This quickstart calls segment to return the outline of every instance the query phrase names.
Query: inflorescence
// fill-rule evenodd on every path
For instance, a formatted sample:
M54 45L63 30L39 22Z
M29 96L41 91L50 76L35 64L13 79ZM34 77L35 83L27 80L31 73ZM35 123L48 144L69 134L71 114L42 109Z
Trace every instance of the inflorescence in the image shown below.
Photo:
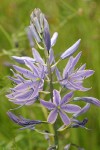
M95 71L86 69L86 64L81 65L79 68L76 68L76 64L77 64L81 56L82 52L80 52L74 57L72 56L78 48L81 40L80 39L64 52L60 56L60 58L56 61L54 56L53 47L56 43L57 38L59 33L55 32L51 39L50 36L49 25L45 16L40 9L35 9L31 14L31 19L29 27L26 29L29 40L32 50L33 58L27 57L22 57L12 56L13 59L19 63L25 65L25 67L21 67L14 65L12 70L14 77L9 76L9 79L13 81L16 85L12 88L10 88L10 93L5 96L12 102L21 106L27 105L31 105L35 103L40 103L40 105L46 108L49 112L48 116L47 121L33 120L26 119L21 116L18 117L9 111L8 114L11 120L25 128L25 127L34 130L37 124L45 123L50 124L54 124L57 120L58 115L59 115L63 123L62 127L61 127L56 130L61 131L67 128L75 128L79 127L86 128L85 126L88 120L89 119L85 118L81 121L76 118L89 110L91 104L93 104L100 107L100 101L93 97L74 97L74 91L82 91L84 92L92 88L87 88L83 86L84 80L92 75ZM65 67L61 73L58 66L64 59L68 59ZM42 49L44 53L44 57L42 58L38 50L34 49L35 43L39 49ZM48 100L47 97L43 100L41 97L41 93L44 94L48 94L50 98ZM83 107L78 106L77 101L82 101L86 103ZM47 90L45 89L46 85L50 88ZM63 90L67 94L63 95ZM54 86L57 84L59 86ZM54 87L58 87L57 89Z

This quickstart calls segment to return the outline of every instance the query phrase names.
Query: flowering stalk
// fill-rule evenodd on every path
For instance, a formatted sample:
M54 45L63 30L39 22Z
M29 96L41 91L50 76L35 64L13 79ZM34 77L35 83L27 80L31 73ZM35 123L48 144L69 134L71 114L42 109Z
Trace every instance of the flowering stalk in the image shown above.
M82 114L87 112L92 104L100 107L100 101L93 97L74 97L74 91L82 91L84 92L91 89L83 86L83 83L85 79L91 76L95 71L86 69L86 64L84 64L78 68L76 68L76 64L77 64L81 56L82 52L80 52L74 57L72 56L78 48L80 43L80 39L76 42L69 48L62 53L58 61L56 62L54 57L53 48L56 42L58 35L56 31L50 39L49 25L44 15L40 9L35 9L31 15L31 20L30 25L27 29L28 38L29 38L32 49L33 58L25 56L21 57L13 56L14 61L15 59L19 64L24 64L27 68L20 67L13 64L13 69L10 70L13 72L14 77L8 77L15 83L15 87L10 88L10 93L5 96L12 102L19 105L21 107L25 105L32 105L38 101L39 105L43 105L49 114L46 121L25 119L21 116L17 117L17 116L10 112L7 113L10 119L17 124L24 127L20 129L27 129L33 130L39 133L44 135L49 143L48 150L54 149L57 150L59 149L58 136L58 132L71 128L83 128L89 130L86 126L88 120L85 116L81 121L76 118ZM47 124L45 125L51 124L54 130L54 134L47 131L41 131L37 129L37 124ZM64 69L62 75L57 64L66 59L67 57L68 61ZM44 50L44 52L46 63L39 53L34 47L36 42L38 48ZM40 93L44 94L50 94L50 100L43 100ZM77 103L77 101L82 101L86 103L85 106L81 107L78 105L73 103ZM63 124L60 128L57 120L58 114ZM65 150L69 150L72 144L67 144L64 148ZM62 98L62 91L59 91L59 89L64 88L66 93ZM49 90L44 90L44 83L48 85L49 83ZM52 145L50 141L50 136L54 137L54 142ZM59 84L57 89L54 88L54 83ZM57 75L56 76L56 81L53 81L53 74ZM69 117L69 113L72 114ZM70 91L67 93L68 89Z
M51 67L49 59L48 55L49 57L49 53L47 53L46 47L45 45L45 50L44 51L46 59L48 71L49 78L50 90L50 97L52 102L53 100L53 83L52 76ZM57 150L59 146L58 145L58 134L57 127L57 123L55 122L53 126L54 130L54 139L55 145L54 143L55 147L53 147Z
M53 87L52 74L50 64L48 58L47 60L48 71L50 82L50 95L52 102L53 100ZM55 122L53 126L54 128L54 138L56 149L58 149L58 134L57 127L57 123Z

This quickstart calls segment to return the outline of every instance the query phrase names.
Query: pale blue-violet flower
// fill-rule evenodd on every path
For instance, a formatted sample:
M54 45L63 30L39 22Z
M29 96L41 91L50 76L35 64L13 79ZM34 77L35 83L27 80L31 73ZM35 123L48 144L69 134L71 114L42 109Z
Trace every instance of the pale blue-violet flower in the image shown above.
M38 97L39 93L39 91L42 91L44 83L45 74L44 70L44 66L41 64L38 65L41 67L39 67L31 62L32 61L26 60L25 59L25 64L29 69L24 68L14 65L13 64L13 68L18 72L18 74L13 71L15 77L8 77L17 85L13 88L11 88L11 93L6 95L9 99L11 101L17 104L22 105L30 105L35 102Z
M83 101L88 103L93 104L99 107L100 107L100 101L97 99L93 97L74 97L74 101Z
M34 48L32 48L32 50L33 58L29 57L22 57L12 56L12 58L16 61L21 64L25 64L25 61L31 61L29 62L36 64L41 70L41 63L43 67L44 65L44 71L47 75L48 73L48 69L47 64L46 64L44 59L40 56L39 52ZM51 66L51 71L53 72L55 68L56 67L52 64L55 62L54 59L54 54L52 48L50 51L49 58L49 62Z
M87 88L83 87L83 83L84 79L85 79L91 76L94 72L93 70L86 70L85 67L86 65L85 64L83 65L79 68L75 69L75 67L80 58L81 54L81 52L79 52L75 58L72 56L70 57L68 63L67 62L66 66L63 71L63 73L62 77L57 67L56 70L56 74L59 81L62 86L66 88L74 91L75 90L86 91L90 89L91 88Z
M8 110L7 114L12 121L21 126L25 128L21 128L19 129L24 129L28 128L32 130L34 130L36 125L39 124L44 123L42 121L38 120L34 120L26 119L21 116L17 116L11 112L9 111Z
M40 100L40 103L44 106L51 111L49 115L47 121L48 119L48 122L52 124L53 123L56 121L58 114L59 114L64 124L67 125L71 123L71 121L67 114L66 115L66 111L68 113L77 113L81 108L80 106L72 104L68 104L70 99L71 97L72 99L73 93L74 92L71 92L65 95L62 99L61 101L60 92L56 90L53 90L53 102L51 101L48 102L43 100Z

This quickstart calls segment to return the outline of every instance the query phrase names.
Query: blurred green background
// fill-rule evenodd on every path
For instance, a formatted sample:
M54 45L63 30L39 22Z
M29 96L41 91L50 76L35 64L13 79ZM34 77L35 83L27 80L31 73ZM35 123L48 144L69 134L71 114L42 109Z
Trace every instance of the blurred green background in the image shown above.
M25 27L29 26L30 18L30 14L35 8L39 8L45 13L50 26L51 36L56 30L59 34L59 36L56 44L54 48L54 52L57 57L58 55L80 38L82 39L79 50L83 51L80 63L86 63L88 68L95 70L95 74L90 78L86 80L85 85L87 87L93 87L90 91L84 93L78 92L75 94L78 96L84 95L85 96L92 96L100 99L100 0L27 0L0 0L0 150L45 150L47 147L47 143L43 136L33 131L26 130L22 131L18 130L18 126L11 122L6 113L10 108L17 107L6 99L4 95L8 92L8 88L12 86L10 82L6 76L11 75L9 64L11 63L15 63L11 58L12 55L21 56L25 55L32 56L31 51L27 37L25 33ZM63 150L63 148L66 144L71 142L85 148L85 150L100 150L100 109L92 105L91 108L81 119L87 116L89 120L87 127L93 129L89 131L82 129L70 129L68 132L67 130L59 134L59 142L61 147L60 150ZM17 113L21 114L25 117L33 119L44 119L44 114L40 109L33 106L29 106L17 110ZM61 65L59 65L61 70L65 65L67 60L63 61ZM72 147L72 150L76 148Z

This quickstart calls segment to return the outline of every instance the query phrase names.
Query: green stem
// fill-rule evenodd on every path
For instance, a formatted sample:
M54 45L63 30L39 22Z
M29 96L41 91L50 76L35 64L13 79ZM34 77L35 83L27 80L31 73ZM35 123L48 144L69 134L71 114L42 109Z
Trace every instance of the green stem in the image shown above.
M48 74L49 74L50 86L50 96L52 102L53 100L53 82L52 77L51 66L49 60L49 55L47 50L45 48L45 54L47 62ZM53 126L54 130L54 141L56 148L56 150L58 150L58 136L57 127L57 123L55 122Z
M58 135L57 126L57 122L55 122L53 126L54 128L54 141L56 146L56 150L58 150L59 146L58 141Z

